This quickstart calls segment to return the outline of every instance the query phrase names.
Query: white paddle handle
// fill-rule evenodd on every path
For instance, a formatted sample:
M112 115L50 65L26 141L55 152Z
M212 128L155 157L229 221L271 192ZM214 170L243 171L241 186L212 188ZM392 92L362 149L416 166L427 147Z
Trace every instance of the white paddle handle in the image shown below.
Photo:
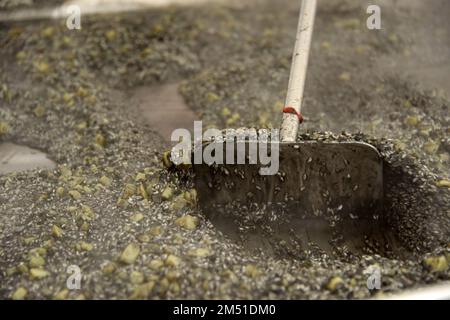
M317 4L317 0L302 0L300 15L295 46L292 63L290 76L287 95L282 124L281 129L281 141L286 142L295 142L297 137L298 129L301 116L301 109L307 69L312 37ZM290 109L291 113L287 113Z

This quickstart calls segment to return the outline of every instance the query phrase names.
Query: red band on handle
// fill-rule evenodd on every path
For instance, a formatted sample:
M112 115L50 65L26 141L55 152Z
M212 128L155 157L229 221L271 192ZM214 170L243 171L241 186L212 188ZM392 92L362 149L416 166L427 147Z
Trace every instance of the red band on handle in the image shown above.
M304 120L303 116L292 107L288 106L287 106L283 108L283 113L287 113L296 115L298 117L300 125Z

